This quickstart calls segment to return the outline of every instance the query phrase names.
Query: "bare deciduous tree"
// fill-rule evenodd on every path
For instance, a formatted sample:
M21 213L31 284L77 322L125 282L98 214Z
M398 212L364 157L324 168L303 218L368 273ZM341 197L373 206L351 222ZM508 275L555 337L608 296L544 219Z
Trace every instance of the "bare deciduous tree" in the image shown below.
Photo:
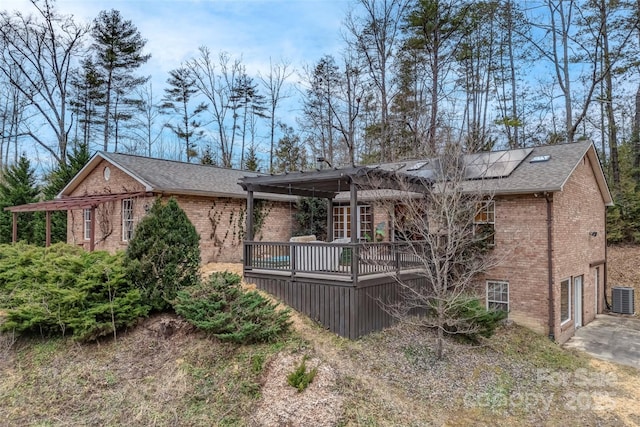
M58 14L50 0L30 0L36 11L35 15L26 15L21 12L10 13L6 11L0 12L0 42L2 49L0 60L0 71L11 85L16 88L38 113L47 130L55 135L56 145L52 146L48 141L47 132L40 132L36 126L25 129L25 133L54 157L58 163L65 164L68 138L72 125L67 111L71 66L82 45L82 40L89 30L89 26L77 24L71 17Z
M417 193L415 183L402 192L400 198L387 208L394 210L390 214L394 219L396 239L406 241L405 254L418 262L417 274L422 278L420 285L399 279L403 292L402 302L388 306L391 313L400 320L436 331L435 354L438 359L443 356L445 335L452 334L474 335L480 333L483 326L476 317L468 312L469 303L477 298L474 294L480 276L501 261L492 248L494 237L493 225L494 201L490 191L484 191L480 181L475 181L475 189L467 188L468 158L462 155L461 143L447 145L443 154L437 159L431 160L426 168L430 171L417 187L425 189ZM487 315L486 311L479 310L478 315Z
M151 158L153 145L159 140L162 135L163 126L160 126L159 120L161 113L158 102L154 96L152 83L150 82L136 90L136 105L137 114L133 115L131 128L132 134L132 147L129 147L131 152L136 152L141 151ZM144 146L143 150L136 149L138 144Z
M401 30L400 25L409 3L407 0L358 0L362 15L351 13L347 15L345 26L348 33L347 41L364 60L369 77L375 92L374 98L379 116L375 125L379 148L379 155L380 161L387 161L393 158L392 152L390 108L397 89L396 85L393 80L393 62L399 42Z
M267 93L268 107L269 113L268 115L270 120L269 125L270 135L269 170L273 171L275 143L275 131L277 126L276 111L282 100L287 98L291 95L288 92L283 90L283 86L286 80L295 72L290 68L290 64L286 60L282 60L278 63L274 64L270 58L270 65L269 72L266 76L258 75Z
M214 124L216 128L222 163L223 167L232 167L234 146L235 122L229 127L227 123L229 111L231 107L231 96L235 81L241 70L241 59L232 59L225 51L219 54L217 64L213 59L209 48L203 46L199 48L200 56L192 59L186 63L195 78L196 87L207 99L211 106L210 110ZM232 110L232 119L237 120L234 115Z

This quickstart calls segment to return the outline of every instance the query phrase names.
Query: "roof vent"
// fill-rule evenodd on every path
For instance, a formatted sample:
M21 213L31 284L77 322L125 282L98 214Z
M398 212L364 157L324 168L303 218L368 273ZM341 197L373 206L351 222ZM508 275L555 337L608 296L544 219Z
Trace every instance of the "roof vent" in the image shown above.
M612 311L615 313L623 314L627 314L634 315L634 288L630 287L612 287Z
M539 155L541 156L536 156L531 159L530 162L531 163L536 163L545 162L549 160L550 160L551 156L549 155Z

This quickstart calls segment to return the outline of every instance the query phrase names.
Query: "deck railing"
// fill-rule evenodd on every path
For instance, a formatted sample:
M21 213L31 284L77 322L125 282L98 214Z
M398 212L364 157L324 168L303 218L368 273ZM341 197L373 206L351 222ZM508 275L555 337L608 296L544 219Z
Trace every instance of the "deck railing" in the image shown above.
M334 243L312 242L244 242L244 264L245 270L263 270L272 271L276 274L293 276L299 273L339 276L345 280L351 280L355 283L361 277L384 273L400 272L404 270L418 268L422 266L424 258L421 254L424 246L417 242L392 242Z

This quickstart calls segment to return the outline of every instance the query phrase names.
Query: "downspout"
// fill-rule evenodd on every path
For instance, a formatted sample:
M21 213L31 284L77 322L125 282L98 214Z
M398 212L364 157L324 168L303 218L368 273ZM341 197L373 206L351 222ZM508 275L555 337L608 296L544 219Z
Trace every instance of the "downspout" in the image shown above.
M552 205L553 199L552 194L545 192L544 195L546 201L547 213L547 252L548 274L549 310L549 339L555 342L555 301L554 292L553 269L553 224Z
M604 234L605 256L605 260L603 268L604 269L603 274L603 289L604 299L606 310L611 310L611 306L608 301L607 294L607 280L608 276L607 272L608 268L608 254L607 235L608 237L607 230L607 221L606 219L607 209L606 205L604 208L605 212L604 229Z

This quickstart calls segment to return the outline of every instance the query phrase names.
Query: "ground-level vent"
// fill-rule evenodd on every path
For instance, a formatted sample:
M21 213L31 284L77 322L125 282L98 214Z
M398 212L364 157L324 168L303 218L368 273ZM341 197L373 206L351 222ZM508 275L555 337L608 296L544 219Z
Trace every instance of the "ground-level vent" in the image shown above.
M612 310L614 313L625 314L634 314L634 288L630 287L612 287Z

